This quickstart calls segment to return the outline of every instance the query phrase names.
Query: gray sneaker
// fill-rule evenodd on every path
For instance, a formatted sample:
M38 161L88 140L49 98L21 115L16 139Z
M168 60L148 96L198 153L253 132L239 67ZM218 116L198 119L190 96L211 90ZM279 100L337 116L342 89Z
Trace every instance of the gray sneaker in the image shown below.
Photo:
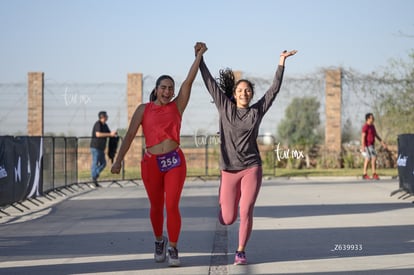
M178 252L177 248L169 246L171 247L168 248L169 262L169 266L172 267L179 267L180 265L180 261L178 256Z
M168 241L167 237L163 236L162 241L155 241L155 249L154 258L156 262L164 262L166 259L166 254Z

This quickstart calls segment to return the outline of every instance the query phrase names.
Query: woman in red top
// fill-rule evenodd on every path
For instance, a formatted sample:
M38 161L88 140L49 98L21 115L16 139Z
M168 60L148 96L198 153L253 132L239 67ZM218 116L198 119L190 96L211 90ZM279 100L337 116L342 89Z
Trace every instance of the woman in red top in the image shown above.
M202 55L207 50L199 42L195 46L197 54L188 74L181 86L177 96L173 101L174 93L174 81L170 76L164 75L158 78L156 85L150 96L150 102L138 106L132 118L127 132L111 171L113 173L119 173L122 161L137 133L139 126L142 125L146 146L146 152L141 163L141 174L150 203L150 217L156 241L154 257L156 262L165 262L168 240L163 234L164 212L164 201L166 206L167 220L167 228L169 240L168 254L170 266L180 266L178 255L177 244L181 227L181 218L179 208L179 202L186 175L186 164L184 156L179 146L180 142L180 136L181 118L189 100L192 84L196 76Z

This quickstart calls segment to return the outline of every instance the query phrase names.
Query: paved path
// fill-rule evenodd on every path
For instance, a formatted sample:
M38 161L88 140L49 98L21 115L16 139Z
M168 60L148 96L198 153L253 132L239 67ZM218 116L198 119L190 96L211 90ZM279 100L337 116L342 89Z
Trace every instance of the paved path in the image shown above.
M123 189L114 185L92 190L85 189L74 196L66 197L58 203L48 202L34 212L26 215L0 219L0 274L183 274L414 274L414 205L411 198L399 200L399 193L391 197L390 193L399 186L396 180L371 181L367 182L351 179L276 179L264 181L255 210L254 230L246 253L250 264L246 266L233 266L234 251L237 245L238 224L226 227L216 224L218 181L188 181L183 192L181 207L183 222L179 246L182 266L178 268L168 268L166 263L157 264L153 260L153 239L148 214L148 204L142 183L138 187L128 182Z

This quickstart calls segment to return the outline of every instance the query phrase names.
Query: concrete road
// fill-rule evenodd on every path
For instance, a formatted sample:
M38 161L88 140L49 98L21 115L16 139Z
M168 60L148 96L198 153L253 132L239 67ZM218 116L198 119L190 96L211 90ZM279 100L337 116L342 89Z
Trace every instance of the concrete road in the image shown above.
M0 274L314 274L414 274L414 205L411 198L401 199L402 192L391 197L390 193L398 188L397 180L366 181L343 178L286 179L278 178L264 181L255 210L254 230L248 245L247 254L249 266L233 266L234 252L237 247L238 223L225 227L217 223L217 199L218 181L193 181L189 179L185 186L181 202L181 209L183 221L179 247L182 268L169 268L166 263L155 263L153 259L154 242L148 215L148 201L142 184L123 183L123 188L103 183L104 188L78 190L52 201L41 199L44 203L38 206L25 203L31 210L21 214L17 211L6 209L12 216L0 218Z

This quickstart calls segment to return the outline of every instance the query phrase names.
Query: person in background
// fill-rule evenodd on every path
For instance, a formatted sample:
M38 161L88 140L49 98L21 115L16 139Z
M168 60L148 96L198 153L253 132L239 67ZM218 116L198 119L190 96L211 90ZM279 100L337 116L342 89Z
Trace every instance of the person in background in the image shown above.
M90 148L92 156L91 174L92 180L96 187L100 187L100 184L98 183L98 179L102 170L106 167L105 150L108 137L114 137L117 135L116 131L110 131L110 130L107 124L108 116L106 111L101 111L97 114L99 119L95 123L92 130L92 136L90 144Z
M386 148L386 144L382 140L377 133L374 124L374 117L372 113L368 113L364 116L366 121L362 128L361 139L361 152L365 158L363 172L363 179L371 179L367 174L367 170L369 162L371 161L372 179L379 180L379 177L376 171L376 162L377 154L375 148L375 139L378 139L383 147Z
M111 170L112 173L120 173L122 161L135 137L139 127L142 126L146 147L146 151L141 162L141 175L150 203L150 218L155 238L155 247L154 258L156 262L164 262L168 251L168 260L169 266L180 266L177 245L181 228L181 217L179 207L180 198L186 176L186 161L180 146L180 132L183 113L188 103L193 82L197 74L200 61L204 51L197 42L195 48L198 52L186 78L183 82L176 98L174 99L175 82L171 76L163 75L157 79L155 87L151 93L149 103L139 105L132 118L126 134ZM166 209L168 238L163 235L164 213L164 203Z
M265 94L254 104L250 105L254 92L254 84L246 79L236 81L233 73L230 69L220 70L220 76L217 83L215 79L210 73L203 59L200 64L200 70L205 84L219 112L220 122L221 160L220 158L221 179L219 191L219 202L220 206L219 221L224 225L229 225L235 223L240 210L240 220L238 246L235 255L234 265L240 265L247 264L245 249L252 231L254 206L259 192L262 180L262 163L256 139L257 140L260 124L264 116L271 106L280 90L284 71L286 58L295 54L298 51L285 51L280 54L278 67L271 86Z

